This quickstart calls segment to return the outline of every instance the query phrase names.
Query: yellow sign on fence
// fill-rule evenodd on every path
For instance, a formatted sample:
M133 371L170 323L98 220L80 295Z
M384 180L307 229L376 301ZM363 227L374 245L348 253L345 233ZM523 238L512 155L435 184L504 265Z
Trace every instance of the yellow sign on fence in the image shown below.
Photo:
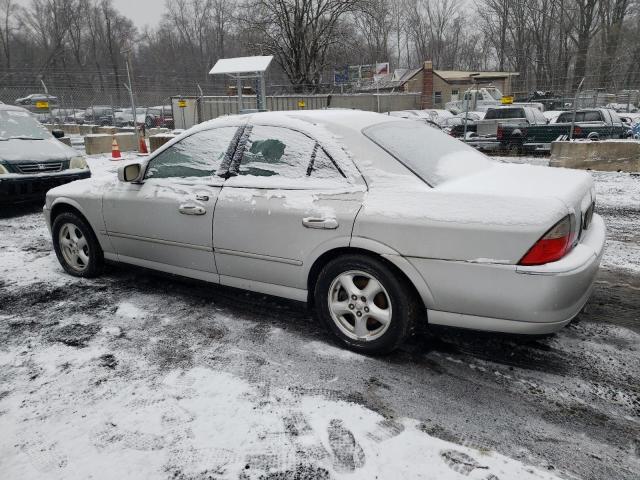
M37 101L36 104L36 108L41 109L48 109L49 107L49 102L47 101Z
M178 106L179 108L183 108L187 107L187 101L185 100L180 99L179 101L178 99Z
M512 96L503 96L501 99L501 103L504 104L512 104L514 101L514 97Z
M304 100L299 100L298 103L298 108L305 108L306 104Z

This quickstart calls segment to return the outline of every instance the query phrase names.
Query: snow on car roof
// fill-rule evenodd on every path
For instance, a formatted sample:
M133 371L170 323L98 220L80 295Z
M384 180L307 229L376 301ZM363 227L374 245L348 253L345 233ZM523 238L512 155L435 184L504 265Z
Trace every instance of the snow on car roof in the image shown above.
M9 104L4 104L0 102L0 110L7 111L7 110L16 111L26 111L28 112L29 111L19 106L7 105Z

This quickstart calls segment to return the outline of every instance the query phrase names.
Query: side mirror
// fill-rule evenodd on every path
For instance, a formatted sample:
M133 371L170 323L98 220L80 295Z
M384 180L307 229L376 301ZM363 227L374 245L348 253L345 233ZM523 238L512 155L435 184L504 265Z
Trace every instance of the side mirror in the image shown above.
M118 177L119 181L131 183L140 181L142 175L143 169L141 164L137 163L121 166L118 169Z
M63 130L56 129L51 131L52 135L57 139L63 138L65 134Z

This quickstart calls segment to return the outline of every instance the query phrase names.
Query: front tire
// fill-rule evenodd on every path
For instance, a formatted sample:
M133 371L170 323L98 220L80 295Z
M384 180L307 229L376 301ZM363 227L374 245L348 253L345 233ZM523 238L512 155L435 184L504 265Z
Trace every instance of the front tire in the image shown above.
M53 244L56 255L60 263L67 273L74 276L86 278L94 278L102 273L104 262L104 255L92 229L84 219L71 212L64 212L55 217L52 227Z
M398 348L413 332L421 309L419 300L412 286L396 271L381 260L362 255L346 255L332 260L325 265L320 272L314 290L316 313L345 346L357 352L368 354L382 354L389 353Z

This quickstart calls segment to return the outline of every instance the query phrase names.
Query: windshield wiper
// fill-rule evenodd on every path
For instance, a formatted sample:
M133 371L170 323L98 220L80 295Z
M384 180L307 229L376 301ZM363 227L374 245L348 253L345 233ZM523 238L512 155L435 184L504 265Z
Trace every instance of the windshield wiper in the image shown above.
M44 140L44 138L33 137L25 136L12 136L10 137L5 137L0 139L1 140L5 141L14 139L23 140Z

